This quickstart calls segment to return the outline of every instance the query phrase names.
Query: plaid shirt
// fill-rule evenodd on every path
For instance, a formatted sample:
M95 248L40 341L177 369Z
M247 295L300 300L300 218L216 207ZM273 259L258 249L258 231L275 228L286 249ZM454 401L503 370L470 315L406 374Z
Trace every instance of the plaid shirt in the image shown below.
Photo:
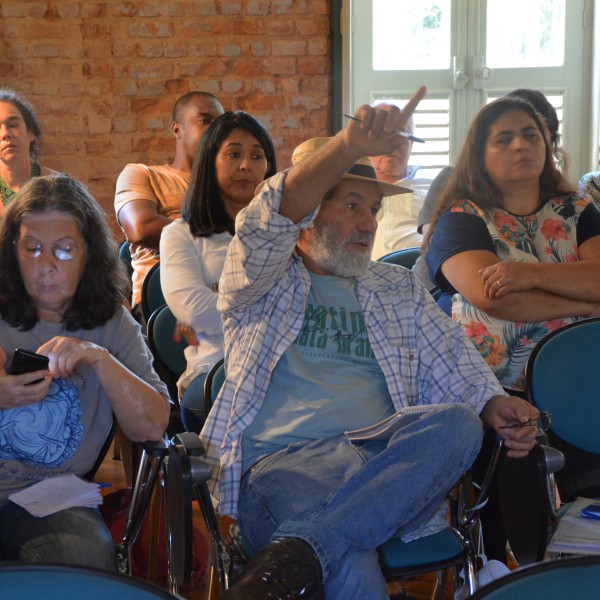
M212 492L219 501L219 513L237 518L242 458L242 433L257 415L269 385L271 374L284 352L295 340L303 324L306 302L311 283L308 271L294 251L300 230L311 226L319 208L296 224L278 213L286 172L271 178L247 208L238 215L235 236L230 245L219 287L218 307L223 318L227 378L201 433L213 471ZM418 404L466 403L479 413L489 398L504 392L478 352L455 323L440 311L426 289L411 272L393 265L373 262L365 274L357 278L357 293L372 348L385 377L395 409Z

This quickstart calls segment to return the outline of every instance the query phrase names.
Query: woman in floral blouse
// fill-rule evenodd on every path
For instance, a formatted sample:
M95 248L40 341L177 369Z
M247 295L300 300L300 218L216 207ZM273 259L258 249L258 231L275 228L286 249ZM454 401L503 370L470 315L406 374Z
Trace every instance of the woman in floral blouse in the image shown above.
M576 194L558 170L540 117L531 105L522 99L503 97L485 106L471 125L464 147L442 195L426 242L428 246L426 258L431 279L445 292L439 303L463 328L510 395L525 395L525 364L533 348L547 333L577 319L600 315L600 211L588 196ZM492 487L489 502L482 514L486 557L506 561L506 537L500 516L501 509L497 492ZM600 475L600 465L593 461L590 466ZM478 458L473 471L477 478Z
M503 97L489 104L475 118L451 178L440 201L429 239L427 262L432 277L445 294L442 305L463 328L510 394L525 393L524 369L527 359L537 342L549 332L579 318L600 315L600 212L589 197L577 195L555 166L539 115L530 104L520 99Z

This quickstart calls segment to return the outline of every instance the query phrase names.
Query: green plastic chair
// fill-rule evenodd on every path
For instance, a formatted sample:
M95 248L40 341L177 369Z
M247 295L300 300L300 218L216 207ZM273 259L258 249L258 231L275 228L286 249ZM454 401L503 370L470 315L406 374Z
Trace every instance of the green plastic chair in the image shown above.
M120 244L119 249L119 257L125 266L128 276L131 277L133 273L132 261L129 242L126 240Z
M483 587L470 597L471 600L563 600L569 598L580 600L590 600L599 596L600 576L600 557L595 556L549 561L535 564L515 571Z
M148 344L153 355L155 369L168 388L172 400L178 405L177 381L186 368L186 359L183 350L188 346L185 341L176 342L172 339L176 323L176 319L172 312L167 305L163 304L149 316L147 328L147 334Z
M160 279L160 262L151 267L145 276L142 283L141 300L141 308L144 321L148 322L152 313L165 304L166 302L161 286Z
M551 426L548 435L550 444L565 454L566 466L554 476L563 502L573 501L577 496L590 497L600 497L600 437L598 433L600 426L600 353L597 348L600 337L600 317L578 321L556 330L542 339L531 354L526 368L526 387L529 401L541 410L551 413Z
M393 251L379 258L378 261L397 265L410 269L412 268L420 254L422 248L418 247L412 247Z
M64 566L7 563L0 565L0 590L3 598L17 598L21 600L79 600L83 597L87 600L105 600L109 598L117 598L121 600L154 600L159 599L170 600L183 598L141 580L98 570Z

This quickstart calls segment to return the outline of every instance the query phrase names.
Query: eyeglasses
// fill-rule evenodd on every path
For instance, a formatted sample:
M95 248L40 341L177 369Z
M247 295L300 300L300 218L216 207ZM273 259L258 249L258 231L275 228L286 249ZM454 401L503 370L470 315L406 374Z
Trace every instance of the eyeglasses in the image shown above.
M540 431L545 432L549 430L551 425L551 414L547 412L540 412L539 416L526 422L520 422L507 425L500 427L501 429L510 428L534 427Z
M60 261L69 261L75 258L78 252L78 246L72 241L63 241L51 246L50 250L55 258ZM26 259L33 260L37 259L41 256L44 249L43 245L32 240L23 239L13 243L18 247L22 254Z

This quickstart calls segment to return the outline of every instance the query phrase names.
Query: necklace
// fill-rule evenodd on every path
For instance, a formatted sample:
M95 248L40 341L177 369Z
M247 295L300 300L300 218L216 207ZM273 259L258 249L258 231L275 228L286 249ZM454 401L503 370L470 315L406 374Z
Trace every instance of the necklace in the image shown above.
M0 174L0 196L4 205L7 206L11 203L14 196L16 192L9 188L5 183ZM36 177L40 175L41 171L40 166L36 163L31 163L31 169L30 178Z

